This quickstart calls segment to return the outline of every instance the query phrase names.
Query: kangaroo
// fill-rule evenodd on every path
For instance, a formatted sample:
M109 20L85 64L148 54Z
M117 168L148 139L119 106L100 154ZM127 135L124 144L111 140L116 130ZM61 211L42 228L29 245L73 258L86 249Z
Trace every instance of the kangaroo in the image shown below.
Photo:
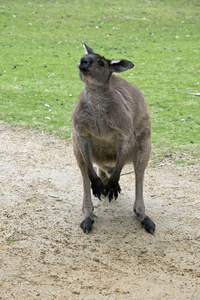
M92 217L93 207L91 196L91 188L93 195L101 200L101 196L107 196L110 201L117 198L121 190L119 183L120 174L124 165L133 163L135 174L135 195L134 212L147 232L154 234L155 228L154 222L146 215L143 197L143 187L144 173L149 160L151 149L151 126L150 117L146 101L140 89L124 80L120 77L112 74L119 73L135 67L132 62L124 59L108 60L96 53L84 43L86 55L81 58L78 64L81 79L84 83L85 87L81 93L75 106L72 115L72 137L74 153L82 175L84 193L83 196L83 207L84 219L80 225L86 235L91 231L94 221ZM98 173L96 173L93 163L98 166Z

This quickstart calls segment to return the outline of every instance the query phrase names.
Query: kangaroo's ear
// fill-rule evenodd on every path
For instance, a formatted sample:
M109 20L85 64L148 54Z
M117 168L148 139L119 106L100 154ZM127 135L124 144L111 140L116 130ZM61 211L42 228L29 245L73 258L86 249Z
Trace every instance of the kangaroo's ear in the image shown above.
M112 72L119 73L123 72L134 67L134 64L130 61L123 59L119 59L117 60L111 60L110 63L110 69Z
M90 48L84 43L83 42L83 46L85 50L86 55L87 54L94 54L93 50Z

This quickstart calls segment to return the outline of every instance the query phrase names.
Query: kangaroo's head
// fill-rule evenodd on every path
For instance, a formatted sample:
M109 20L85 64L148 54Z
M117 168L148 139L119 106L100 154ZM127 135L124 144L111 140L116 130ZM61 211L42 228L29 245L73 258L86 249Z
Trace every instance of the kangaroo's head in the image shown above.
M91 49L84 43L83 45L85 49L86 55L81 58L79 63L78 65L80 72L80 77L83 82L88 85L95 85L100 86L104 85L109 82L110 77L113 72L119 73L127 70L134 67L133 63L130 61L123 59L112 60L108 60L98 54L94 53L92 49Z

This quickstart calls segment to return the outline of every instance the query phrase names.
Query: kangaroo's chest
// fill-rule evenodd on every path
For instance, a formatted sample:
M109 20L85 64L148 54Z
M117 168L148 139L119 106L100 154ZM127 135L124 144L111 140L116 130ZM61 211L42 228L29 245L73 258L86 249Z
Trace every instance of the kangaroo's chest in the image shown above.
M102 138L106 139L110 137L114 134L115 122L115 121L111 115L109 109L100 107L98 106L93 106L92 109L89 107L85 110L83 118L83 125L91 136Z

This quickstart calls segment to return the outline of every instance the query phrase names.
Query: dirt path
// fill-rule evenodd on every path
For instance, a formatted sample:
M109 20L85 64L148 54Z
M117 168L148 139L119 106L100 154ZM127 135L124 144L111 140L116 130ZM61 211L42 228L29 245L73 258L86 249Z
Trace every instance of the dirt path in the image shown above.
M17 128L8 128L1 121L0 126L0 251L0 299L15 299L19 300L28 299L87 299L127 299L136 300L147 299L196 300L200 298L200 188L199 165L187 167L180 167L167 162L163 165L156 167L149 167L146 172L145 189L145 195L147 211L157 225L154 237L144 231L132 212L134 193L134 175L129 168L125 169L121 178L121 186L123 190L118 200L109 204L107 198L100 201L94 199L96 217L93 232L89 235L84 235L79 226L82 216L81 208L82 202L82 184L80 174L73 156L72 148L58 139L42 134Z

